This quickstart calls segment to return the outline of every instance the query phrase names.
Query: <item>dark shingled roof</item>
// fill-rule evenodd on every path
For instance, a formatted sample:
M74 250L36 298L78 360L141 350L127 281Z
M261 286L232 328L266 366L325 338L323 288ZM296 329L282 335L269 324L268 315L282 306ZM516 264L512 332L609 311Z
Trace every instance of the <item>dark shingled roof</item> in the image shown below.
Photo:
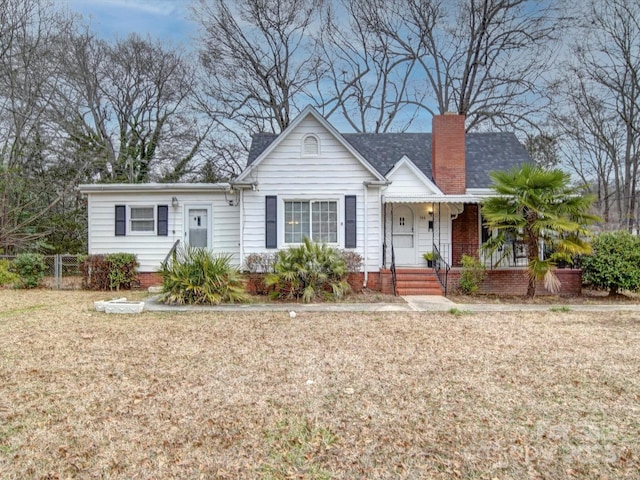
M406 155L428 178L432 178L431 157L431 133L371 133L367 134L342 134L343 138L349 143L382 175L386 175L401 158ZM466 188L488 188L492 183L488 174L494 170L508 170L514 166L531 161L530 156L514 134L497 132L498 133L466 133ZM260 154L277 138L277 134L258 134L253 136L252 143L247 162L247 166L251 165Z

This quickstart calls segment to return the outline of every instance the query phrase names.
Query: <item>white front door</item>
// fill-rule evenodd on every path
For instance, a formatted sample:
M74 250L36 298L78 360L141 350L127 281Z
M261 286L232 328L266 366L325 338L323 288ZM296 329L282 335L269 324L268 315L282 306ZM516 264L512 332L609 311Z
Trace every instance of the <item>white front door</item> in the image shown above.
M402 205L395 205L393 211L393 236L392 240L394 249L396 265L405 266L412 266L416 265L416 257L414 223L414 213L410 206Z
M192 247L207 248L211 248L211 208L208 206L187 206L185 210L186 214L185 225L186 225L185 236L185 240L186 244Z

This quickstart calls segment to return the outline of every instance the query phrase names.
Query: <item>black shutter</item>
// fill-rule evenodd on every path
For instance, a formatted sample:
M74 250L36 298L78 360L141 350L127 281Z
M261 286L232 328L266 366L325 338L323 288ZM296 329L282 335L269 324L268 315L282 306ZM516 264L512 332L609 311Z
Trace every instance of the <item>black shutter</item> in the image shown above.
M265 247L270 249L277 248L277 196L266 196L265 211Z
M115 205L115 236L126 236L126 205Z
M157 210L157 236L168 236L168 205L158 205Z
M345 198L345 248L356 248L357 244L356 213L356 195L347 195Z

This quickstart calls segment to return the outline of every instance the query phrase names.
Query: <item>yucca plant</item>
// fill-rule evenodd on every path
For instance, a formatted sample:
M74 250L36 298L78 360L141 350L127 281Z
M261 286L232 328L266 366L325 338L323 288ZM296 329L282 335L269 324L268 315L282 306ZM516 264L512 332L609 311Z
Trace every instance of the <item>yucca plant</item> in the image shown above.
M240 272L230 264L231 255L215 255L207 249L191 247L179 248L175 256L162 266L163 291L160 298L164 303L173 304L212 305L223 303L240 303L248 300L241 278Z
M315 299L322 299L341 298L350 291L350 286L346 280L348 273L346 263L339 251L324 244L315 243L305 237L301 245L284 250L278 252L273 266L274 272L266 276L265 285L274 288L274 296L279 298L294 299L301 299L307 303Z

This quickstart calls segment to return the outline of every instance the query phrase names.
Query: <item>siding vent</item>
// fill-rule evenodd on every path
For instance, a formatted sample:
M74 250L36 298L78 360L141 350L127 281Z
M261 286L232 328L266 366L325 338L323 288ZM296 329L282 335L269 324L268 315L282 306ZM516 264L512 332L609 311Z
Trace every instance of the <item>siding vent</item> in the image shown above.
M319 143L318 138L313 135L309 135L304 137L303 144L303 156L317 156L319 153Z

